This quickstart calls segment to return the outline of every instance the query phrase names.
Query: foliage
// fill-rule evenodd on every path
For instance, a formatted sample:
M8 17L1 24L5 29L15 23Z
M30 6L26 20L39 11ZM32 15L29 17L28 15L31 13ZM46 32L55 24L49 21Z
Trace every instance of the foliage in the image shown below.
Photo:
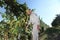
M59 26L60 26L60 14L58 14L54 20L53 19L52 26L56 27Z
M42 21L44 20L40 19L40 33L39 37L40 35L40 40L46 40L47 36L48 35L44 32L50 27L44 22Z
M52 25L53 27L48 28L43 32L41 36L41 40L60 40L60 15L57 15L55 19L53 20Z
M40 20L40 24L41 32L44 32L48 27L49 29L49 25L46 24L46 22L45 24L41 18Z
M3 14L2 15L3 20L0 22L0 32L2 33L3 31L3 35L5 39L6 40L10 37L11 38L13 39L11 40L14 40L14 36L16 39L19 34L20 34L21 37L20 38L21 40L25 40L29 39L28 36L31 36L32 24L29 26L30 27L26 29L26 24L28 24L29 17L26 13L25 10L29 8L27 7L26 3L22 4L20 4L17 2L15 1L17 0L0 0L0 7L4 7L6 10L7 11ZM9 34L10 34L10 35L9 36Z

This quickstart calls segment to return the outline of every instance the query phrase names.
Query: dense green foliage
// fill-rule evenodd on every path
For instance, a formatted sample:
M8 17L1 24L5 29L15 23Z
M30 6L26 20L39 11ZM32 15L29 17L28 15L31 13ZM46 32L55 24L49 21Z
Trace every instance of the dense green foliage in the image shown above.
M27 28L26 26L28 23L29 17L26 13L25 11L27 11L25 10L29 8L27 7L26 3L22 4L20 4L17 2L16 1L18 0L0 0L0 7L4 7L6 10L6 12L1 14L3 19L0 23L0 34L1 40L2 40L3 37L5 39L3 40L8 40L9 38L13 38L10 40L14 40L15 37L16 39L17 40L18 35L20 34L20 39L23 40L31 39L32 38L28 38L31 36L32 24Z
M48 27L49 29L49 25L45 24L41 18L40 21L40 25L41 31L45 31Z
M53 19L52 26L56 27L59 26L60 26L60 14L58 14L54 20Z
M40 21L40 36L39 34L40 38L38 39L42 40L46 40L44 39L48 37L47 36L45 32L49 27L46 23L45 24L41 18Z

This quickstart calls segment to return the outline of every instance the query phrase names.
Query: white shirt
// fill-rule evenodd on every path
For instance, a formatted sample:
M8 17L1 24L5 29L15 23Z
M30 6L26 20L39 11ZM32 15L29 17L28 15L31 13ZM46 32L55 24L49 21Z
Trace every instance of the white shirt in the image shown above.
M33 39L34 40L38 40L38 36L39 30L37 29L37 25L40 25L40 21L38 16L34 13L33 12L30 16L29 24L32 23L33 25L32 33Z
M30 17L29 24L32 23L33 25L33 27L32 31L38 31L37 26L38 25L40 25L40 21L38 16L34 13L31 13Z
M32 23L34 25L40 25L40 21L38 16L34 13L33 12L30 16L29 24Z

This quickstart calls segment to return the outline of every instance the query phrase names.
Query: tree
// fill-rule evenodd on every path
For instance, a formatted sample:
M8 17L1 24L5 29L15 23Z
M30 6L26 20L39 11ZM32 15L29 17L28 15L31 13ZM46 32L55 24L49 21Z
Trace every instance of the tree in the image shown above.
M47 31L46 29L45 34L47 34L47 36L46 40L60 40L60 26L59 28L60 24L60 15L57 15L55 19L54 19L52 23L52 27L51 28L47 28Z
M40 40L46 40L47 36L48 35L44 32L50 27L44 22L42 21L44 20L40 19L40 33L39 37L40 35Z
M2 26L1 27L3 26L4 28L3 28L3 33L5 34L3 36L4 36L4 40L8 40L8 38L9 36L8 35L10 34L10 36L12 36L11 38L12 38L12 40L14 40L14 37L17 37L19 33L19 32L21 37L20 38L21 40L26 40L29 39L28 36L31 36L31 30L32 30L32 23L28 29L26 29L26 24L28 24L29 16L26 14L25 10L26 11L26 9L28 9L28 7L27 6L26 3L23 4L20 4L18 2L16 2L16 0L0 0L0 7L4 7L6 9L6 12L4 14L2 14L3 20L1 21ZM2 28L1 29L2 29Z
M58 14L54 20L53 19L52 26L56 27L59 26L60 26L60 14Z

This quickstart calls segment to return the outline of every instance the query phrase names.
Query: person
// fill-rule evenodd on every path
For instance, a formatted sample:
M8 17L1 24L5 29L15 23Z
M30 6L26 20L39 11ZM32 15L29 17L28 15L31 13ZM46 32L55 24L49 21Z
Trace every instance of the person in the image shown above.
M38 36L40 23L39 17L33 12L32 11L31 9L27 9L26 12L29 16L30 14L30 19L28 25L31 23L33 24L32 35L32 40L38 40Z

